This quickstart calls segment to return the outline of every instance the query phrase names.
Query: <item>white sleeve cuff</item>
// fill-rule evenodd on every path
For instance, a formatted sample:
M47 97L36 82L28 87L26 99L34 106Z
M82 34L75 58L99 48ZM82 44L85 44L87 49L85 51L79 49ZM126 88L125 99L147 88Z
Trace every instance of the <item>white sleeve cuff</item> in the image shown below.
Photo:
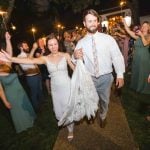
M117 78L122 78L123 80L124 76L123 73L117 73Z

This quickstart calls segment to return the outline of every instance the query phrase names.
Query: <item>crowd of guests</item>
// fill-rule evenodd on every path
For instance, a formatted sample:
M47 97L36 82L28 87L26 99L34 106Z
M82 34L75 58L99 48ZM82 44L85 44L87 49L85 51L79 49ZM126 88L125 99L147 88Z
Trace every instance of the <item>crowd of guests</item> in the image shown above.
M123 19L121 24L117 24L113 35L117 41L121 51L124 57L125 64L126 68L126 71L131 74L130 88L138 93L145 94L150 94L149 73L150 75L150 24L148 21L144 21L141 25L136 25L130 28L127 25L124 19ZM147 120L150 121L150 117L148 115Z
M52 90L50 85L51 83L51 76L45 64L45 62L43 63L19 64L18 66L16 63L13 69L11 62L6 62L0 61L0 97L4 104L10 111L13 122L15 128L17 133L24 131L28 128L33 126L36 115L40 110L44 97L43 89L46 89L46 94L51 95ZM111 33L111 36L113 36L117 42L120 48L120 50L124 58L125 66L127 72L131 71L131 82L130 86L135 92L146 94L150 94L150 31L150 26L149 22L145 21L140 27L136 26L133 28L129 28L124 20L123 20L121 24L116 24L115 27ZM40 61L41 56L49 56L53 53L50 49L50 45L48 45L48 41L45 42L43 38L39 38L35 44L34 42L30 51L28 43L24 41L19 42L17 46L20 52L17 57L20 58L36 58ZM71 57L74 52L77 42L81 39L86 35L86 27L81 31L74 30L70 31L65 31L62 36L56 39L60 45L60 51L68 53ZM11 56L13 56L13 52L11 44L11 37L7 31L5 37L6 42L6 46L5 50ZM106 27L101 29L103 33L109 34ZM71 58L65 55L66 59L70 60ZM148 115L147 119L150 121L150 117Z

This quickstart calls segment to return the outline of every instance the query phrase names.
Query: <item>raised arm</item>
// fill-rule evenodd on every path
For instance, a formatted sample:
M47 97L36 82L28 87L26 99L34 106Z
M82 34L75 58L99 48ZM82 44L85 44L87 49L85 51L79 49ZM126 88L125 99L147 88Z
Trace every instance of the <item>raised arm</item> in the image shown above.
M123 17L122 21L124 25L126 31L132 38L137 39L138 37L134 32L130 30L130 29L127 25L124 18Z
M2 50L2 52L0 52L0 60L7 62L12 62L22 64L45 64L46 62L44 58L45 57L47 56L42 56L38 58L26 58L12 57L6 52Z
M5 33L6 47L6 52L9 53L10 56L14 55L13 54L12 46L11 41L11 37L9 33L7 32Z
M113 34L122 38L125 38L127 36L124 34L122 34L118 32L115 32L115 34Z
M30 58L32 58L35 52L35 51L38 47L37 43L35 43L37 42L33 43L33 45L29 55L27 56Z

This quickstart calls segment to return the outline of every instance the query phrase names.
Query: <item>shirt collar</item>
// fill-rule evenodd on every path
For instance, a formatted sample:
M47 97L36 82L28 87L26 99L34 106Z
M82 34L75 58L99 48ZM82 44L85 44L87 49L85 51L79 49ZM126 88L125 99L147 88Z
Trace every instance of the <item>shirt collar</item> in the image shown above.
M95 37L94 38L97 36L98 32L97 30L97 32L93 34L88 34L88 32L86 36L89 38Z

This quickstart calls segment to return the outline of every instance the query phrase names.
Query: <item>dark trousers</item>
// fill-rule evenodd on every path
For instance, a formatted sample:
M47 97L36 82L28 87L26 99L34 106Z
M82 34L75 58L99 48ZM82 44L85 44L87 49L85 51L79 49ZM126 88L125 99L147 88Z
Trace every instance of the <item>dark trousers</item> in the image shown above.
M40 74L36 74L38 75L28 76L26 76L27 86L28 84L29 90L29 94L31 101L32 104L34 109L35 109L36 113L37 112L39 108L43 98L42 82L42 79Z

